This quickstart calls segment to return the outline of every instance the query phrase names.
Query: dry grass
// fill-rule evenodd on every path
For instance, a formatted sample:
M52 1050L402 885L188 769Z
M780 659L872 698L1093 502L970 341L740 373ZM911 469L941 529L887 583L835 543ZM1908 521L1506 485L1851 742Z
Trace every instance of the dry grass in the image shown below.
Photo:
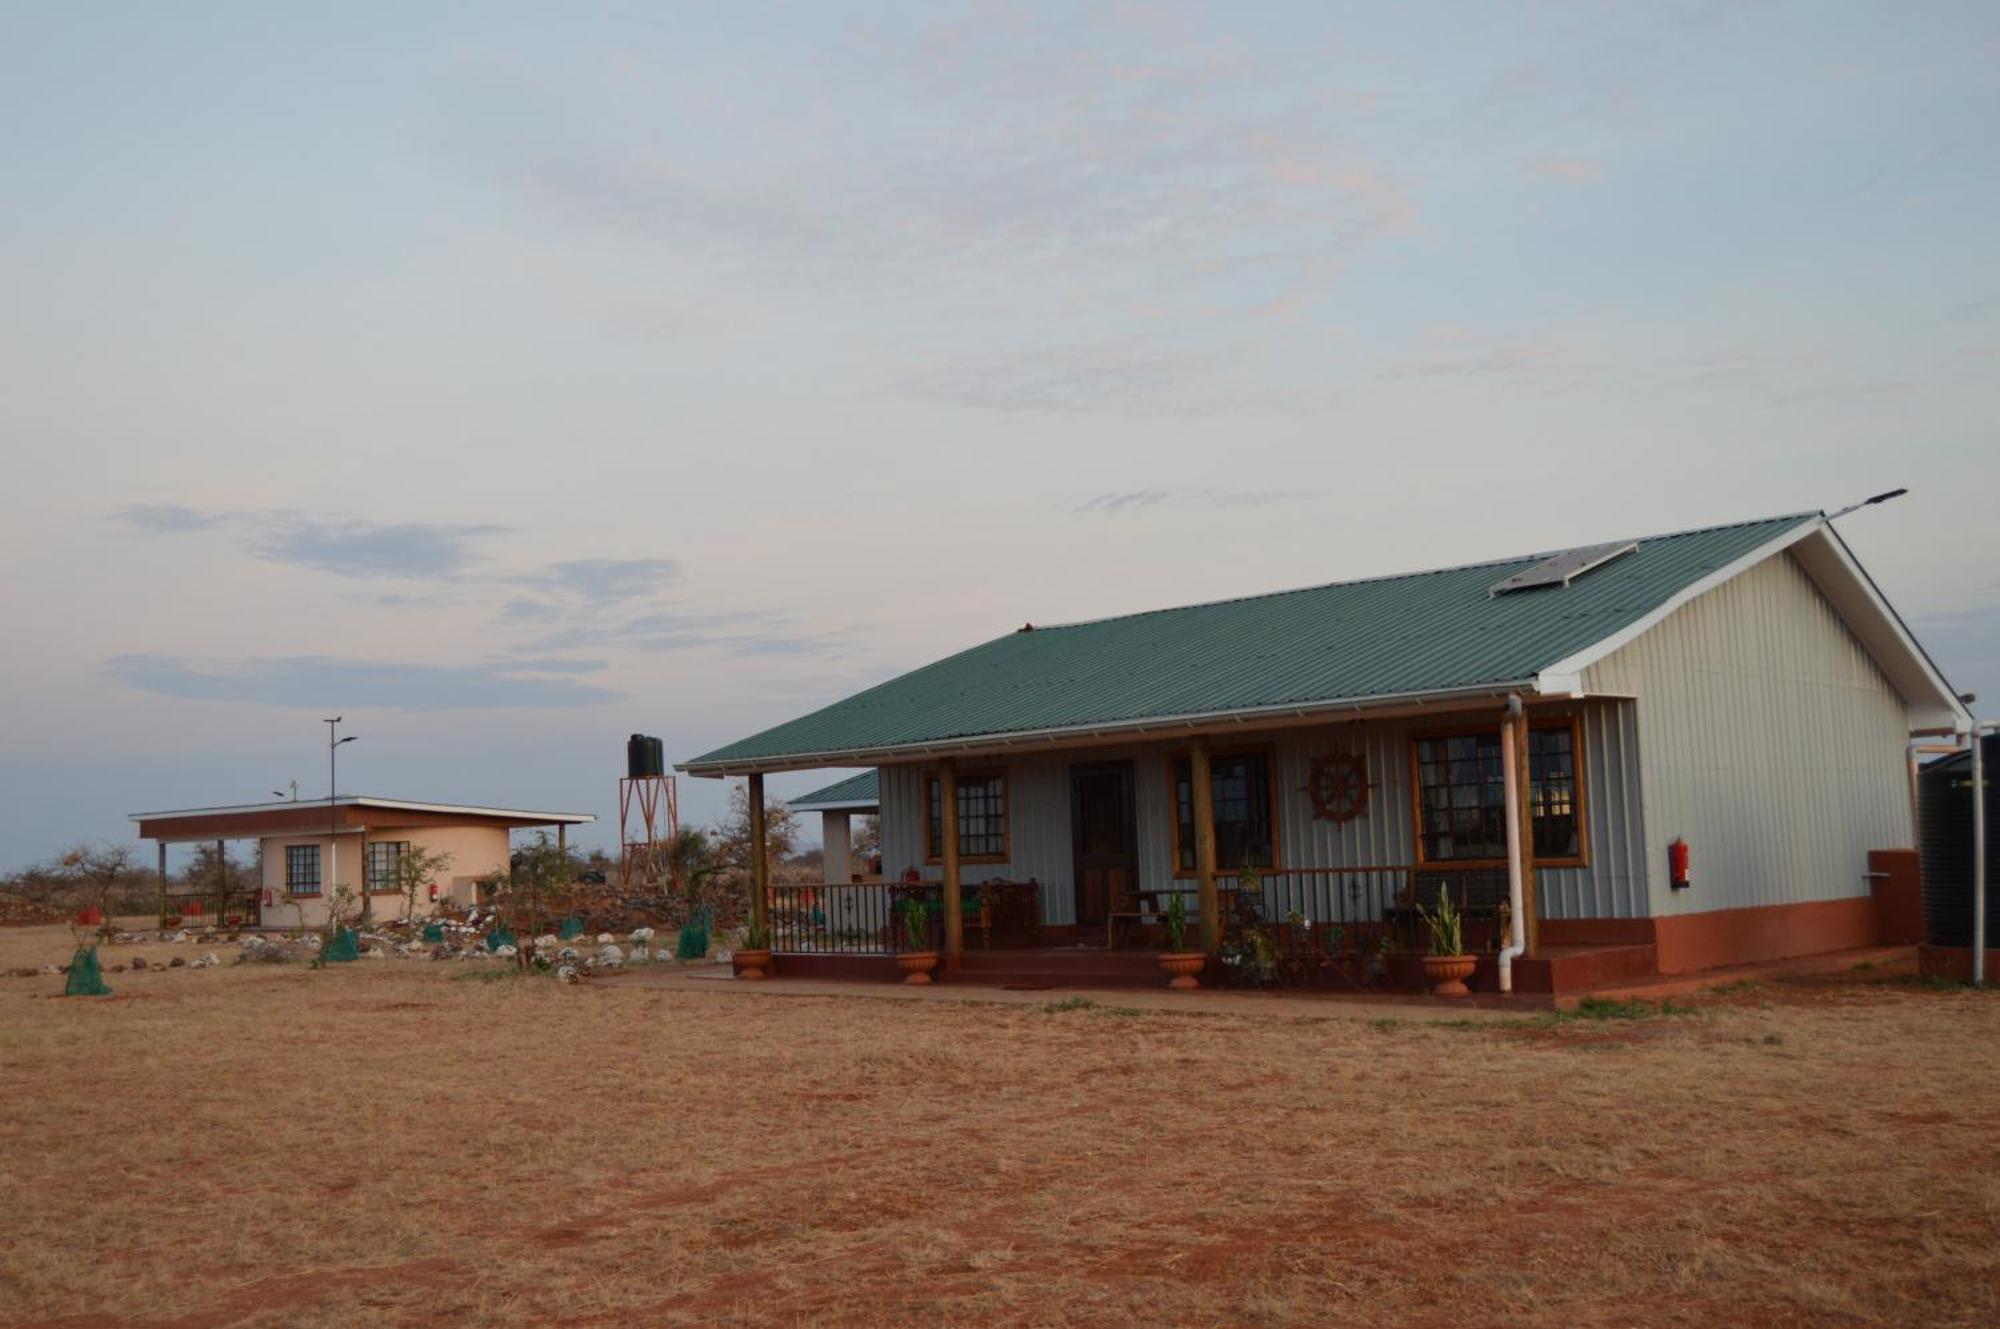
M466 978L466 965L366 962L328 971L258 967L113 975L113 999L59 1000L59 979L0 979L0 1316L15 1324L333 1325L756 1324L1283 1325L1992 1324L2000 1311L2000 1000L1891 984L1824 984L1800 1000L1740 991L1684 1018L1447 1026L897 1002Z

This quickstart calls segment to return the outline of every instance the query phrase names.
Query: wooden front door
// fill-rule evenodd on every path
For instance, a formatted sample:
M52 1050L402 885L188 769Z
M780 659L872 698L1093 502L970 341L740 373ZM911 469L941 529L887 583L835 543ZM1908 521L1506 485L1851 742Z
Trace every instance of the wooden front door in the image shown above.
M1128 909L1137 882L1136 825L1133 763L1126 761L1076 765L1070 771L1074 860L1073 871L1078 926L1104 925L1111 911Z

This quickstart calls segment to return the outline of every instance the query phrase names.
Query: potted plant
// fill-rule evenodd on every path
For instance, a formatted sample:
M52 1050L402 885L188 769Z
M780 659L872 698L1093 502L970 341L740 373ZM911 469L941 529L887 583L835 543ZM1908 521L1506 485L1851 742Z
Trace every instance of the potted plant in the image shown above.
M771 965L770 937L768 924L753 915L745 928L744 945L732 953L732 967L736 978L748 980L762 980L767 978Z
M1464 953L1462 941L1462 920L1445 887L1440 885L1437 909L1434 913L1417 904L1418 913L1431 933L1431 952L1421 959L1433 995L1457 996L1470 995L1465 980L1476 968L1476 958Z
M929 949L929 907L924 900L912 898L901 903L900 911L907 949L898 955L898 964L905 976L903 982L914 985L925 985L933 982L931 975L938 965L939 957L935 950Z
M1200 951L1190 952L1185 949L1187 926L1187 912L1184 892L1171 895L1164 917L1164 926L1167 934L1168 952L1158 957L1162 969L1170 975L1169 989L1190 990L1200 987L1196 976L1205 965L1206 955Z

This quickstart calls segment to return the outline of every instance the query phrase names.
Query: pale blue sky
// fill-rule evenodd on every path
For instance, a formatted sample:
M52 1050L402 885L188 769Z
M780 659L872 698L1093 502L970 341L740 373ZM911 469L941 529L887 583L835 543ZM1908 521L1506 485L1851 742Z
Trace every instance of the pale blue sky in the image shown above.
M1558 4L288 6L0 5L0 428L11 481L0 492L7 650L0 654L0 869L86 838L127 838L129 810L253 800L291 779L324 793L322 714L349 716L343 788L389 795L580 808L612 820L625 733L660 732L680 759L1029 620L1054 621L1843 503L1900 484L1911 496L1845 522L1843 531L1958 685L2000 701L2000 542L1989 515L2000 476L2000 5ZM722 787L687 781L685 808L713 817Z

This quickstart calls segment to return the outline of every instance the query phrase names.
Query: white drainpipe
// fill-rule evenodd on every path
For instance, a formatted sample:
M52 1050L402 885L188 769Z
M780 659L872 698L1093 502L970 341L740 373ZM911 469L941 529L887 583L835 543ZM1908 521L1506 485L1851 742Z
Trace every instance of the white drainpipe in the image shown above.
M1526 951L1526 932L1523 911L1524 879L1523 848L1520 842L1520 814L1523 792L1520 788L1516 747L1518 725L1525 713L1518 694L1509 694L1507 698L1507 717L1503 726L1502 739L1509 894L1509 938L1497 958L1499 991L1512 992L1512 961Z

